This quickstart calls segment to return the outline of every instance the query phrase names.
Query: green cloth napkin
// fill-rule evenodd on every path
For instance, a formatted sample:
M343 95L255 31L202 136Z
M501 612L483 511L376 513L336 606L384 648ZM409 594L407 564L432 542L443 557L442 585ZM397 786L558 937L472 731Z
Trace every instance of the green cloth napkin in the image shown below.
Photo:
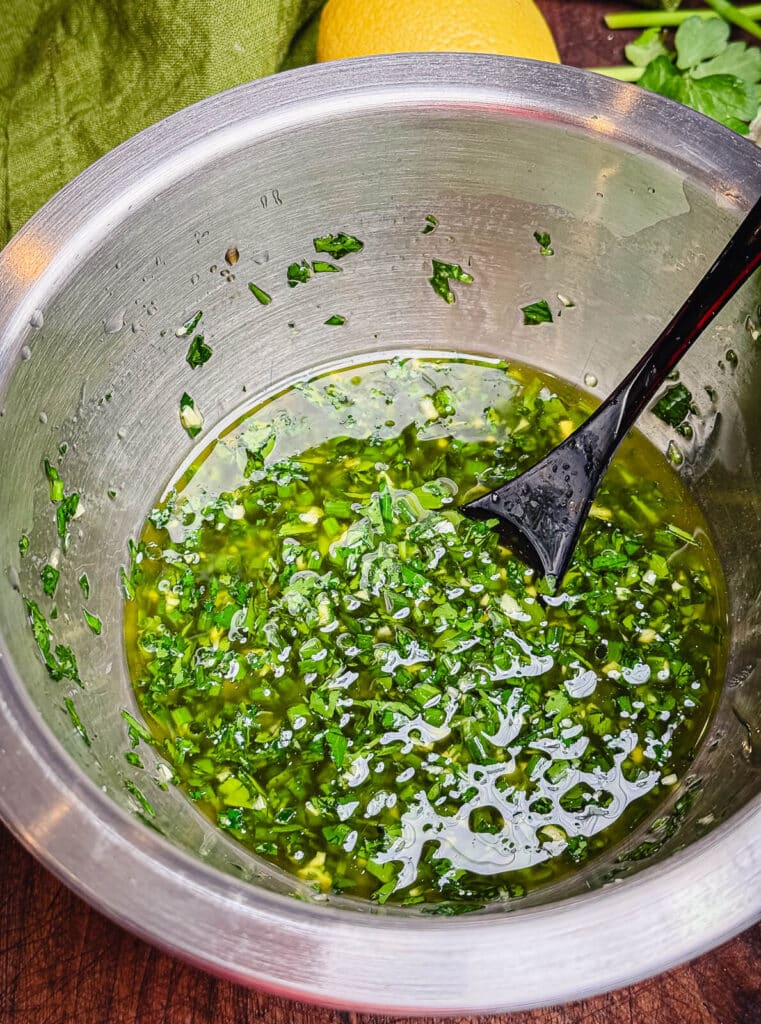
M313 61L319 10L325 0L0 0L3 10L0 19L0 247L58 189L105 152L148 125L201 98L264 75Z

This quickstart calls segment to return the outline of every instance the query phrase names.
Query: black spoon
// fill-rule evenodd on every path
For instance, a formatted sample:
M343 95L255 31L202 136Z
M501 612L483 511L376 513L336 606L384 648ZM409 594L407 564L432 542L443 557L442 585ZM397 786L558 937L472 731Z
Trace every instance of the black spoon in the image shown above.
M594 497L616 449L665 378L714 317L761 262L761 202L760 198L702 279L648 351L593 414L563 442L524 473L488 493L460 507L462 514L474 519L498 519L498 527L513 537L530 560L533 554L545 575L559 585L568 567Z

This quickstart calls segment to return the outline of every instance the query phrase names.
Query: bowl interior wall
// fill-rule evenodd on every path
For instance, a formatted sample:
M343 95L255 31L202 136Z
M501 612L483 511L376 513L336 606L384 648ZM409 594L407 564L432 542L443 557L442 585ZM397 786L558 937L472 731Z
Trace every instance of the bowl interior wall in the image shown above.
M120 709L136 710L122 649L119 569L149 507L193 446L179 425L178 402L183 390L193 394L209 430L282 382L334 362L400 349L447 349L519 359L584 386L585 374L595 374L601 398L655 336L731 233L736 217L705 182L688 182L680 170L605 136L604 126L590 123L588 130L493 112L413 109L351 113L215 153L167 186L157 186L86 249L44 304L44 326L24 331L2 401L0 464L4 508L0 537L0 561L23 594L38 595L40 566L58 545L42 462L69 446L59 465L68 489L81 491L83 513L74 523L71 550L63 561L55 636L77 653L84 688L51 682L40 662L14 585L0 587L0 620L12 664L36 709L80 768L129 812L141 811L126 783L138 785L156 811L151 820L174 844L228 872L288 893L297 885L216 832L178 791L157 786L157 759L142 746L145 770L134 769L122 756L130 748ZM757 668L761 630L761 362L743 322L761 300L758 280L734 298L679 370L700 408L692 442L682 441L683 472L711 524L726 572L733 626L727 686L691 776L697 796L661 857L709 830L758 792L760 708ZM285 267L313 253L312 238L337 229L356 234L366 243L361 256L344 261L341 274L324 275L292 290L286 286ZM537 894L536 901L558 899L653 862L615 864L619 848L573 878ZM432 257L460 263L474 274L474 286L458 288L455 306L444 305L428 285ZM176 329L199 309L214 356L204 368L190 371ZM543 297L563 312L551 327L523 327L520 307ZM87 605L105 622L102 638L92 636L83 622L78 577L88 573L93 595ZM674 433L648 413L641 428L663 451ZM71 695L92 742L85 748L62 705ZM533 231L550 230L556 256L541 258ZM251 280L273 295L271 306L260 306L246 287ZM30 556L20 560L17 545L23 531L31 536ZM341 331L323 325L333 312L349 318ZM434 234L421 234L427 213L440 220ZM233 267L224 258L233 245L241 256ZM557 293L570 297L576 305L562 308ZM642 841L647 822L627 845Z

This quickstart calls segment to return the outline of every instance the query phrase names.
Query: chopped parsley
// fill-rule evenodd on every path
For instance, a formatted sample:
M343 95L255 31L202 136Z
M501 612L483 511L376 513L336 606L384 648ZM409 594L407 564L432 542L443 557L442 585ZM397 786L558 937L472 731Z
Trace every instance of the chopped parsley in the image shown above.
M553 323L553 317L547 300L543 299L520 308L523 314L523 321L524 325L535 325L543 323Z
M678 427L686 418L691 409L694 397L684 384L679 383L668 388L665 393L653 407L654 414L664 422L673 427Z
M248 282L248 288L261 305L269 305L272 300L270 295L262 289L252 282Z
M42 568L40 576L44 593L49 597L53 598L57 587L60 576L60 571L48 563Z
M289 287L294 287L300 283L305 283L310 279L312 271L310 265L307 261L302 260L300 263L296 262L290 264L287 270L287 281Z
M94 635L100 635L102 631L102 622L100 618L89 611L86 608L82 608L83 614L86 623Z
M46 459L44 462L44 468L49 484L50 501L54 502L60 502L64 496L64 483L57 469Z
M91 747L91 742L73 702L70 698L65 698L64 705L74 728L87 747Z
M349 235L343 232L316 237L313 241L315 251L319 253L326 253L339 260L349 254L361 252L365 244L354 236Z
M89 598L91 590L89 579L86 573L80 575L78 582L83 595L86 601Z
M312 261L312 269L315 274L322 273L330 273L341 272L342 268L326 261Z
M432 259L433 273L429 280L434 292L451 305L457 300L449 284L451 280L471 285L474 279L472 275L465 271L460 265Z
M199 334L195 336L190 344L186 357L187 363L194 369L204 364L211 358L213 351L209 345L204 341L204 336Z
M438 219L434 215L428 214L425 218L425 224L420 234L426 235L434 232L438 225Z
M198 310L192 317L187 320L181 327L176 329L175 334L178 337L182 337L187 336L193 333L200 322L203 315L202 311Z
M52 631L36 602L24 598L24 602L35 641L50 676L57 681L66 678L81 685L76 659L72 651L69 647L59 644L54 645L54 639Z
M540 254L543 256L554 256L554 250L551 246L551 237L549 233L546 232L534 231L533 236L540 248Z
M328 318L325 322L326 325L337 326L344 325L346 322L346 317L342 315L338 314L334 314Z
M202 431L204 422L201 414L196 408L194 401L190 395L183 393L180 400L180 421L183 428L191 439L195 438Z
M71 521L75 516L79 507L80 495L75 492L64 497L56 510L57 533L62 542L64 552L68 552L70 537L68 529Z
M22 534L19 539L18 545L19 549L20 556L23 558L28 553L30 542L29 536L26 534Z

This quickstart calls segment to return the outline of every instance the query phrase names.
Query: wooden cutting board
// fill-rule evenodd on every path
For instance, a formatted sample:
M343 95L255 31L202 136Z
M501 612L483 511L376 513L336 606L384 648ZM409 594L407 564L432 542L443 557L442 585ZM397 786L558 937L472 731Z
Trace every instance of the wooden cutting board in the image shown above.
M0 1024L260 1024L389 1024L396 1019L315 1008L256 993L211 977L135 939L83 903L42 868L0 826ZM670 973L614 993L562 1007L504 1016L458 1018L458 1024L621 1024L761 1024L761 924L720 949ZM580 67L621 63L621 46L637 33L608 33L602 22L602 12L625 4L592 0L538 0L552 26L563 61ZM433 1024L433 1018L418 1018L410 1024ZM647 936L634 936L632 942L647 941Z

